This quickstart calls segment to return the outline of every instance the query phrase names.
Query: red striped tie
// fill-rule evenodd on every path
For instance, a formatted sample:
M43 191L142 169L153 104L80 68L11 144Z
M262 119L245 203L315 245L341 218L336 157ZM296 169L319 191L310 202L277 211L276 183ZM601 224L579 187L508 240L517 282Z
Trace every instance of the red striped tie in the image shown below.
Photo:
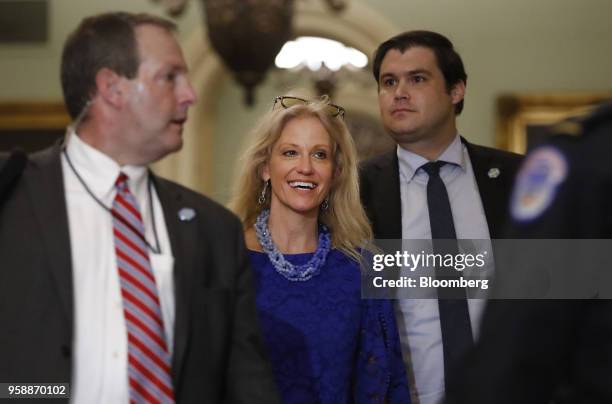
M117 192L112 208L114 239L128 340L128 371L130 403L174 403L174 396L171 377L170 358L165 337L158 293L148 255L143 222L139 210L137 202L129 190L127 182L127 176L121 172L115 184Z

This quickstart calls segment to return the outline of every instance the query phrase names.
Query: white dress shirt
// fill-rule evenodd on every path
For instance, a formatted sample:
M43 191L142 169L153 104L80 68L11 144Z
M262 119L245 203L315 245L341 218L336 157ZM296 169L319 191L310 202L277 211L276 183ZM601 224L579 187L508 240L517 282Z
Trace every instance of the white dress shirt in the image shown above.
M71 251L74 298L74 327L71 402L79 404L104 403L129 403L127 367L127 337L114 244L113 229L111 214L96 202L76 176L75 171L99 201L110 209L116 193L114 185L120 171L129 176L128 186L138 202L145 226L147 242L155 247L156 237L152 228L155 222L161 253L156 254L149 250L149 255L160 299L164 327L169 349L172 350L174 319L173 257L161 205L153 186L149 187L149 175L146 167L128 166L121 167L111 158L84 142L72 132L65 150L74 168L70 166L66 154L62 154L62 166L68 216ZM153 213L150 208L152 202Z
M442 339L437 299L403 299L396 302L396 313L404 361L407 365L413 404L438 404L444 396L445 384ZM454 140L437 160L453 164L446 164L440 168L440 175L446 187L450 202L457 239L485 240L490 238L484 210L467 150L457 134ZM427 200L427 190L428 174L418 168L429 161L424 158L397 146L397 153L399 161L400 179L402 230L402 239L431 239L431 233ZM468 306L473 333L476 338L481 317L485 304L485 300L469 299Z

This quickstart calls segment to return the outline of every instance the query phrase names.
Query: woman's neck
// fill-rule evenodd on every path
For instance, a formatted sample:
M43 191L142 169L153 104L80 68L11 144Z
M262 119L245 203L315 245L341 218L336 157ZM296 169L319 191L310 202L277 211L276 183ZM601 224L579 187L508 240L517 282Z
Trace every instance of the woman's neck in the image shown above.
M306 253L313 252L317 249L318 241L318 211L311 214L303 214L283 209L271 209L268 225L273 241L281 253L288 254Z

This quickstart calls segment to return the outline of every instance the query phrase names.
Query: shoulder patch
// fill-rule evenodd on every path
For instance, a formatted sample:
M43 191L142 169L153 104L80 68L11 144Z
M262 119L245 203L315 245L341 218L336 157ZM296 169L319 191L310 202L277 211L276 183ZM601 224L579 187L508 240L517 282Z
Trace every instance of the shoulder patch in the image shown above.
M530 221L540 216L554 201L558 187L567 177L568 165L567 160L563 153L556 147L547 145L539 147L529 154L518 175L515 187L512 195L510 212L513 219L519 222Z

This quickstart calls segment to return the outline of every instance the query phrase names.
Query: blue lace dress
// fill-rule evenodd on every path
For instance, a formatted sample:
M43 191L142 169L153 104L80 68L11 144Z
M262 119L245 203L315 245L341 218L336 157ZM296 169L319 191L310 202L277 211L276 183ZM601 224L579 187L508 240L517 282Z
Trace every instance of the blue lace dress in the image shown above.
M408 386L391 302L384 300L362 300L360 296L360 273L358 265L338 250L331 250L319 274L304 282L292 282L278 274L265 253L250 251L249 255L255 275L257 295L256 301L260 323L277 384L284 403L289 404L397 403L405 404L410 403ZM285 259L295 265L304 264L312 257L312 253L285 255Z

